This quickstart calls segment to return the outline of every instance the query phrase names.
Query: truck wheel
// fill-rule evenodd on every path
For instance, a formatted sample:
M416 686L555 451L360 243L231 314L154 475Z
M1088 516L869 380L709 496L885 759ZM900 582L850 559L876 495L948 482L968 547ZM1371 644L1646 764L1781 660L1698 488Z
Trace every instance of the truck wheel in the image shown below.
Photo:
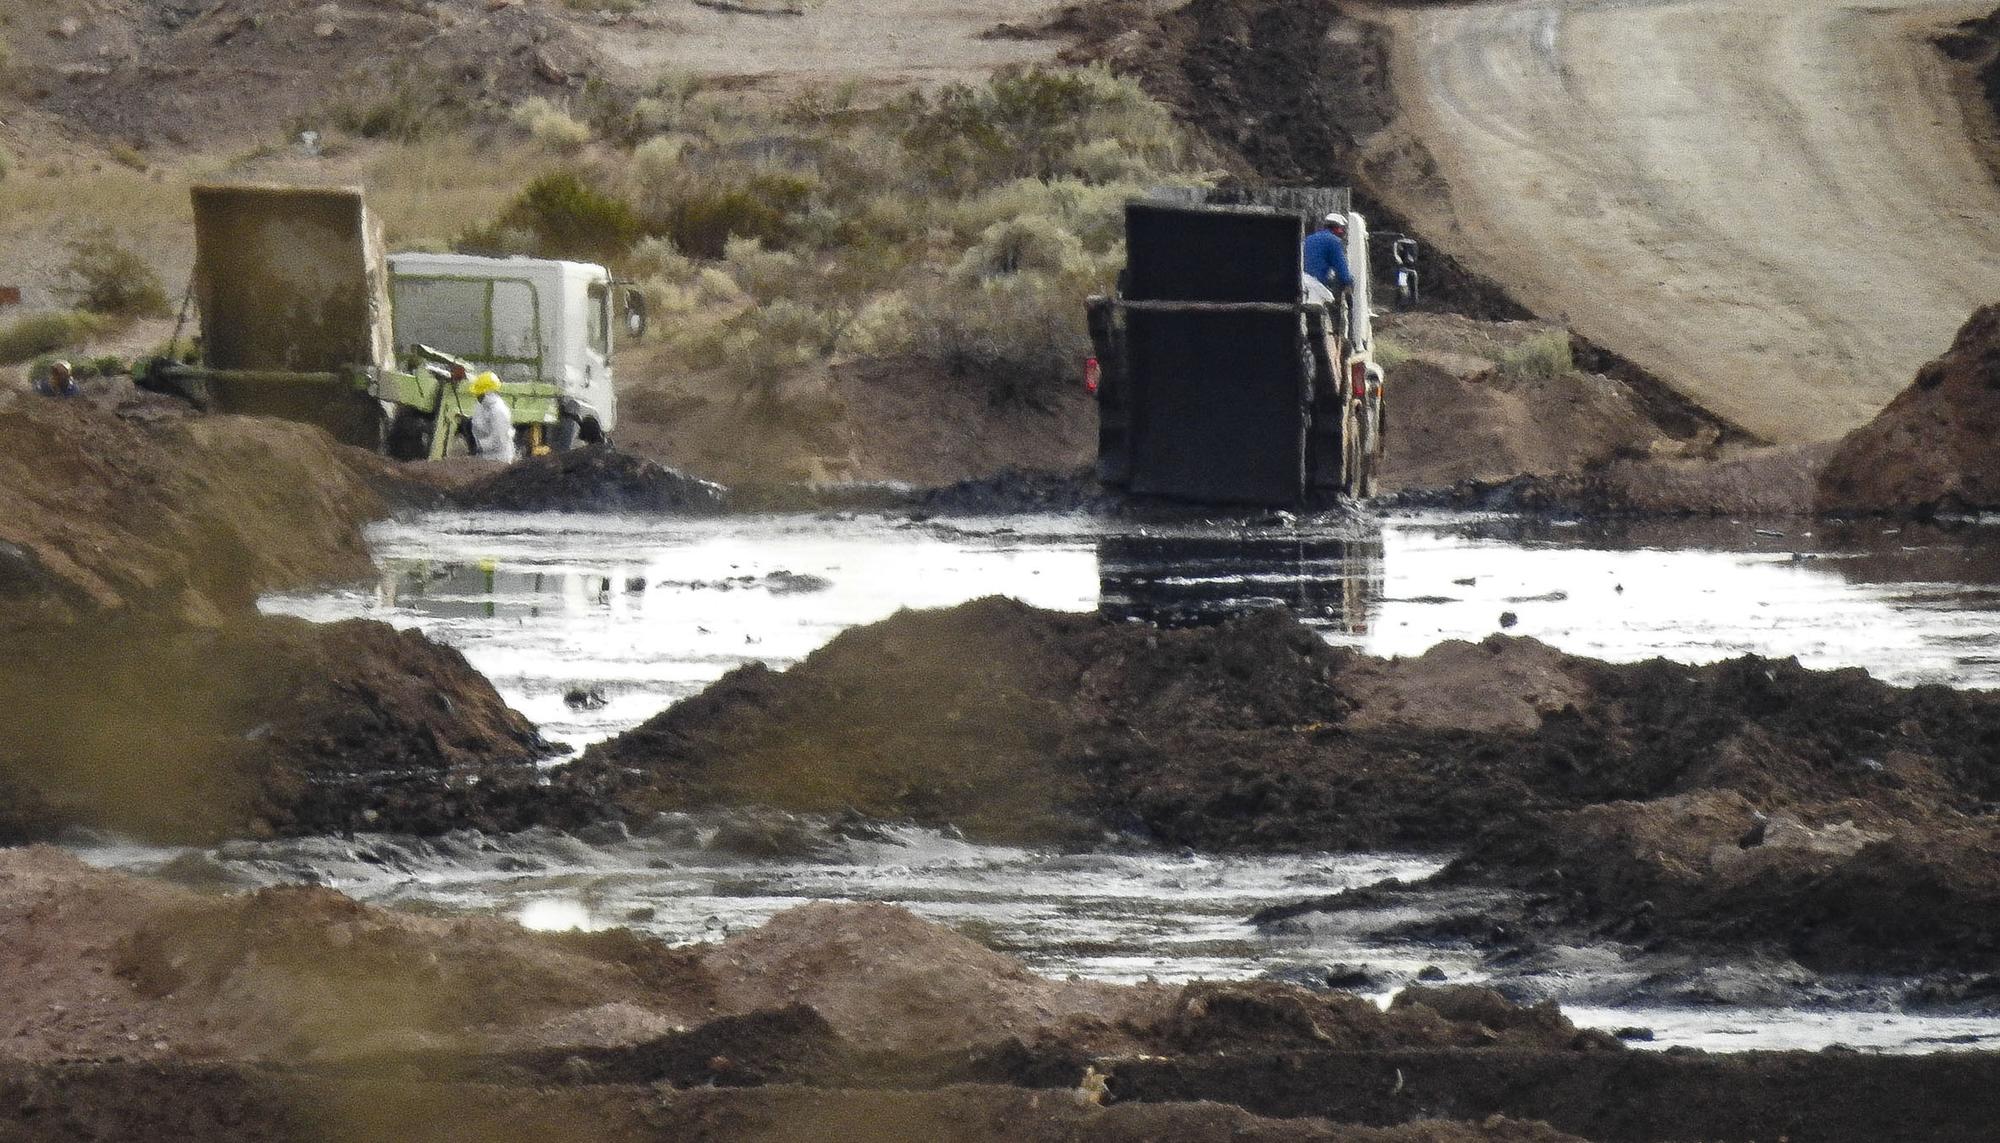
M576 447L581 433L581 423L577 417L567 414L562 414L555 426L549 440L550 447L557 452L565 452Z
M1341 402L1341 492L1350 498L1362 496L1363 441L1351 399L1343 398Z
M381 454L398 461L423 460L430 454L432 423L430 418L405 407L399 407L391 414L385 415L382 423Z
M580 423L578 433L581 440L588 444L610 444L609 439L595 418L584 420Z
M1376 494L1378 485L1379 430L1374 415L1370 413L1358 418L1359 435L1357 463L1359 467L1356 498L1371 498Z

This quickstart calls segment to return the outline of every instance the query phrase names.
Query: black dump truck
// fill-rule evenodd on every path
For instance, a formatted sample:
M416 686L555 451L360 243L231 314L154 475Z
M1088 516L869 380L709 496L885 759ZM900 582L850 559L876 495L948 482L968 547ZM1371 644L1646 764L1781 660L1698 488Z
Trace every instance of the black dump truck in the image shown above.
M1192 503L1290 508L1373 494L1384 443L1383 374L1372 358L1369 231L1343 189L1276 189L1230 195L1216 192L1161 193L1126 205L1127 266L1117 295L1089 299L1088 319L1094 354L1085 376L1096 392L1100 416L1098 475L1102 484L1132 495ZM1354 288L1331 302L1308 300L1300 262L1303 238L1330 213L1344 216ZM1415 300L1414 244L1399 237L1392 244L1397 299Z

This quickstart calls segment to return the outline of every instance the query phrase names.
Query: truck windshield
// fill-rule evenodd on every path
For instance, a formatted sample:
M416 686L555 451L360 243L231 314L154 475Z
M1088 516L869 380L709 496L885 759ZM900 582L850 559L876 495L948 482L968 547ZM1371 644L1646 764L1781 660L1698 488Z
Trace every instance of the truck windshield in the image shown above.
M609 287L603 283L590 286L588 297L587 324L590 349L602 357L608 358L610 353L609 312Z

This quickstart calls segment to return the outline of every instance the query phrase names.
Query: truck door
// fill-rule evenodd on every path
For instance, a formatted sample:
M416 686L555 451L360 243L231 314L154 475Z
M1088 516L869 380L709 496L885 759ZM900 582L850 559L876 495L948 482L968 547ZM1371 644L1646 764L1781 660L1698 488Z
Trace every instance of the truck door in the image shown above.
M1311 377L1300 313L1302 222L1297 214L1246 209L1133 203L1127 206L1128 278L1125 307L1131 411L1131 492L1195 502L1289 506L1303 497Z

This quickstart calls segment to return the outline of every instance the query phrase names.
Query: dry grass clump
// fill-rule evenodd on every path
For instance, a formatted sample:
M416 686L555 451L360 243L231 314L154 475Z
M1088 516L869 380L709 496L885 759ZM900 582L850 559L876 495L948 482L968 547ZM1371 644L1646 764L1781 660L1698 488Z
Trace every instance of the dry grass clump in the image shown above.
M170 303L158 273L144 259L118 243L109 230L100 230L68 242L70 257L55 288L57 295L78 309L90 313L121 317L158 317L170 314Z
M574 154L590 142L593 133L588 125L571 116L569 112L542 97L532 97L516 107L511 116L514 125L524 131L535 143L557 153Z
M1534 335L1505 351L1499 359L1498 368L1502 375L1519 380L1554 380L1566 376L1575 369L1571 343L1568 334L1562 331L1550 331Z
M82 345L105 330L109 323L100 315L74 310L65 310L26 315L0 328L0 364L18 364L38 357Z

